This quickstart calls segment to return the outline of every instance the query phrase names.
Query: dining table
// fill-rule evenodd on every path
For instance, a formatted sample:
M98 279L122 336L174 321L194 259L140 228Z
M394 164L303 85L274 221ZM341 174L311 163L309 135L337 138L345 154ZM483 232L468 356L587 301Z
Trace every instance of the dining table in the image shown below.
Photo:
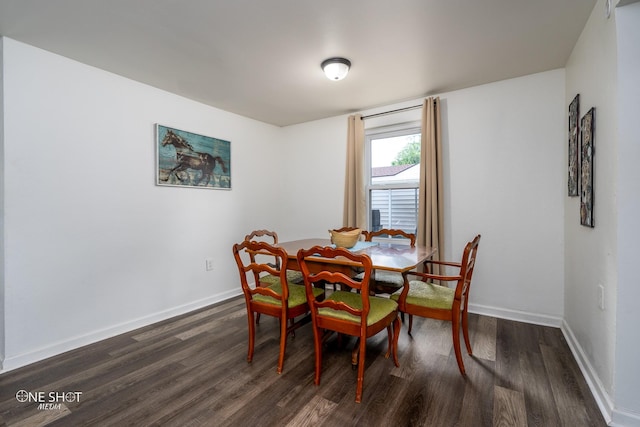
M386 241L364 242L359 240L354 247L347 249L355 253L366 254L371 258L373 269L401 273L404 279L404 285L408 287L408 281L406 273L415 269L434 255L436 251L435 247L420 245L411 246L407 244L395 243ZM276 245L286 250L288 256L287 269L294 270L300 270L297 260L297 254L300 249L309 249L315 246L333 246L329 238L308 238L299 240L281 242ZM307 258L309 270L313 273L324 270L338 271L348 275L353 274L356 264L346 258L339 258L329 259L315 256Z

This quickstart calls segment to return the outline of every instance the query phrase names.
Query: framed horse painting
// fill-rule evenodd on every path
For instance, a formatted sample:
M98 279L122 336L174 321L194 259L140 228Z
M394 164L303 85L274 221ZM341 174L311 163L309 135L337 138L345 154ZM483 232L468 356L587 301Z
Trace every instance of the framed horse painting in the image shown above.
M157 168L156 181L157 185L184 187L190 187L214 189L231 189L230 152L230 142L225 140L201 135L161 125L156 123Z

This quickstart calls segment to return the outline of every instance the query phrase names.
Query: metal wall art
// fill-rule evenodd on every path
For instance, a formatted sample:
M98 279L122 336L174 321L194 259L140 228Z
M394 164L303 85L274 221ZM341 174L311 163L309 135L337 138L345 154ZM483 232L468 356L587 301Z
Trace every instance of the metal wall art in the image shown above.
M223 140L176 129L157 124L156 129L157 163L157 185L219 189L231 189L230 156L230 142Z
M581 119L581 136L580 159L581 165L580 212L581 224L590 227L594 227L594 219L593 215L594 201L593 183L594 165L594 152L595 112L595 108L591 108Z
M579 171L578 164L578 160L579 152L578 148L579 122L579 94L577 94L569 106L568 125L568 178L568 196L578 196Z

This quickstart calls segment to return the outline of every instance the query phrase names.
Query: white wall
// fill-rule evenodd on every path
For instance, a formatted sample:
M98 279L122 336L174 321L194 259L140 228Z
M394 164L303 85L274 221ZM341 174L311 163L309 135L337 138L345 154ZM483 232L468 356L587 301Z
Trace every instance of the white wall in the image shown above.
M566 189L565 171L564 70L556 70L441 95L442 105L444 159L447 170L445 189L447 194L446 257L459 258L463 245L477 233L483 234L474 281L471 303L473 311L559 326L563 313L563 199ZM297 125L285 130L289 159L287 180L297 189L295 198L289 199L289 210L297 213L296 220L287 227L294 237L304 237L312 230L324 237L327 228L341 224L346 145L346 116ZM367 128L420 119L420 110L366 120ZM365 115L421 103L421 99L364 112Z
M562 197L564 188L564 132L563 109L564 71L556 70L446 94L445 137L448 141L450 177L452 243L458 249L476 233L482 233L481 248L478 254L478 268L474 274L473 307L476 311L540 323L557 325L563 313L563 270Z
M285 161L281 167L281 177L280 188L284 192L279 198L285 208L280 213L279 236L289 240L313 237L329 238L328 229L342 226L344 195L344 186L346 159L347 115L330 118L282 128L280 153Z
M269 194L280 185L281 172L267 167L278 162L279 128L231 114L70 60L9 39L4 39L4 230L5 270L4 309L6 355L4 369L10 369L72 348L220 300L239 293L237 272L230 247L255 226L270 226L281 218L277 211L250 209L251 203L270 205ZM162 124L231 141L232 191L155 186L154 123ZM205 272L205 257L214 257L215 271Z
M640 3L636 3L616 9L615 18L617 23L618 57L618 172L617 197L618 219L617 227L618 279L616 322L616 343L614 381L614 394L615 408L613 416L614 421L620 425L633 425L640 426L640 371L637 366L640 359L640 340L638 340L638 326L640 322L640 312L637 307L640 296L636 266L638 255L638 241L640 241L640 225L638 221L638 212L640 212L640 169L637 164L640 157L640 103L640 86L638 78L640 74Z
M611 409L610 397L614 386L614 372L616 313L616 295L618 286L617 259L617 157L616 50L615 17L605 18L603 1L599 1L594 8L590 18L571 55L566 67L565 116L569 104L576 94L580 93L580 118L591 108L595 106L594 203L594 228L580 226L579 197L564 197L565 219L565 327L579 352L579 357L596 385L607 391L599 396L602 402ZM598 287L601 283L605 288L605 311L600 310L598 304Z
M5 303L4 290L5 286L4 273L4 245L0 243L0 334L0 373L2 370L5 357ZM4 165L4 102L0 102L0 164ZM0 37L0 100L3 100L3 39ZM4 167L0 171L0 212L4 212ZM4 242L4 215L0 215L0 242Z

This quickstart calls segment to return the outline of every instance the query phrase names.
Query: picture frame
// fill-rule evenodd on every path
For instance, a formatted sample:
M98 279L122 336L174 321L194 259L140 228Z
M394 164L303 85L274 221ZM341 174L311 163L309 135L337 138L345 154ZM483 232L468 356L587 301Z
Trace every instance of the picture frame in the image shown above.
M225 140L202 135L159 124L156 124L156 184L160 186L184 187L231 190L231 142Z
M578 143L579 131L579 94L577 94L569 105L568 118L568 196L573 197L579 194L579 155Z
M592 108L582 117L580 126L581 130L580 149L581 176L580 181L581 186L580 191L580 220L582 225L590 227L594 227L594 193L593 189L594 167L594 159L595 149L594 145L595 123L595 108Z

